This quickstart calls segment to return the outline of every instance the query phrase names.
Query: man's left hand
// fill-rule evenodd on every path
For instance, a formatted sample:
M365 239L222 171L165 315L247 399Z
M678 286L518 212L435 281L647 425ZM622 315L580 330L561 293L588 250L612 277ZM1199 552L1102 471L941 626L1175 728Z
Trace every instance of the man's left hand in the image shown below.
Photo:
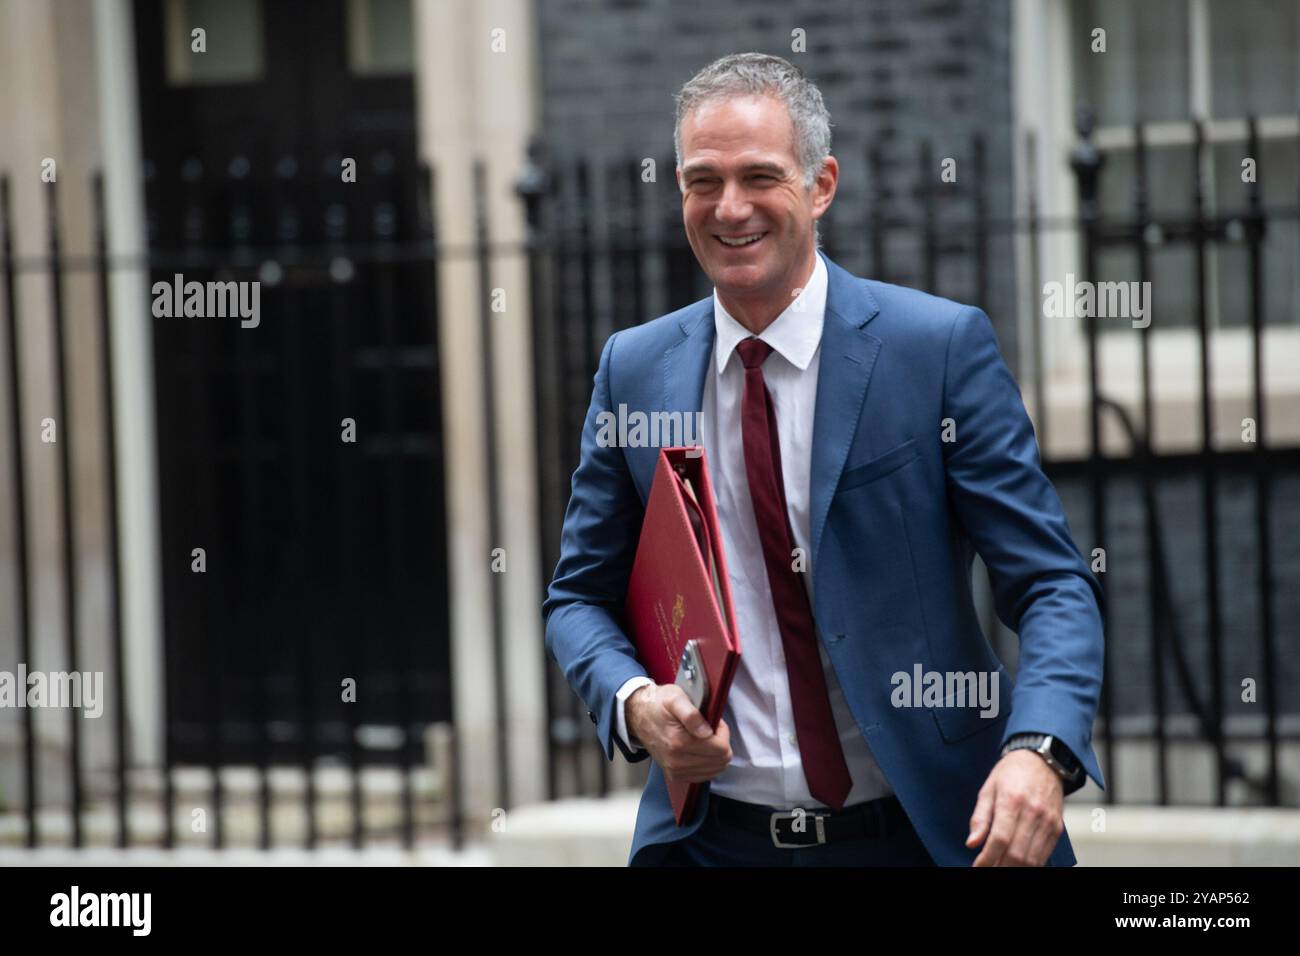
M1022 749L1010 752L998 761L980 791L971 820L971 831L966 843L969 849L985 844L973 862L973 866L1041 866L1047 860L1064 829L1063 814L1063 782L1039 755L1031 750Z

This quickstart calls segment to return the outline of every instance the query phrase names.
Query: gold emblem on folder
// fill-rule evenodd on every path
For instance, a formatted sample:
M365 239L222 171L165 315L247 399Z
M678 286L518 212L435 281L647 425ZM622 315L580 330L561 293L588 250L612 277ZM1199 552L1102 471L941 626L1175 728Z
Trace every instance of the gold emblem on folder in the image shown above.
M672 624L675 637L679 634L681 624L684 618L684 596L677 593L672 615Z

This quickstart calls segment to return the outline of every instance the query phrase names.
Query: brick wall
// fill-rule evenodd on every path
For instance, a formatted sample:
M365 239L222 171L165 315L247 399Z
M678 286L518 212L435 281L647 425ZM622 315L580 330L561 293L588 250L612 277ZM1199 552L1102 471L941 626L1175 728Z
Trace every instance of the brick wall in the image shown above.
M941 215L952 221L972 217L973 175L971 136L978 130L986 136L988 215L1005 219L1011 214L1011 166L1010 15L1006 1L864 2L860 0L747 0L743 3L703 3L696 0L538 0L543 112L547 143L556 157L588 156L595 164L618 158L672 156L673 94L693 73L720 55L753 50L781 55L800 66L820 86L832 118L833 152L841 163L841 184L823 230L827 251L852 272L871 276L867 218L871 201L883 186L885 213L920 221L914 188L921 175L917 157L922 138L933 142L932 182L939 182L939 160L949 156L957 160L957 182L942 187ZM990 245L990 262L1005 264L991 271L987 303L1009 362L1016 362L1010 240L1004 236ZM974 268L962 251L965 235L948 231L957 248L930 291L972 303L976 297ZM921 247L916 235L890 234L886 274L876 277L916 286L922 285ZM661 169L654 189L667 223L680 202L670 169ZM865 154L871 144L880 149L888 182L878 185L869 179ZM806 53L791 52L792 30L806 31ZM662 302L665 310L685 303Z

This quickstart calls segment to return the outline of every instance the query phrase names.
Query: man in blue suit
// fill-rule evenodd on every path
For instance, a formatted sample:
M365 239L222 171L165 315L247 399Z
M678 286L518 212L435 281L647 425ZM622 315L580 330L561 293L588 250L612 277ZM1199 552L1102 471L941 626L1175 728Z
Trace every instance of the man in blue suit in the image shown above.
M716 61L683 86L677 102L677 173L687 238L716 291L712 297L609 338L601 354L563 529L561 556L544 608L547 648L588 707L607 758L653 759L637 817L630 864L881 865L1073 865L1076 861L1062 822L1063 798L1090 778L1104 787L1090 738L1103 674L1102 593L1074 544L1058 497L1041 469L1033 430L986 315L977 308L850 275L818 251L816 224L833 199L839 174L820 91L795 68L778 57L742 53ZM679 687L653 684L637 659L620 617L659 448L611 443L601 423L628 411L698 414L715 490L742 655L721 723L714 732ZM1015 686L981 632L972 600L971 565L977 551L989 569L998 615L1020 637L1020 662ZM692 820L675 825L664 777L706 783Z

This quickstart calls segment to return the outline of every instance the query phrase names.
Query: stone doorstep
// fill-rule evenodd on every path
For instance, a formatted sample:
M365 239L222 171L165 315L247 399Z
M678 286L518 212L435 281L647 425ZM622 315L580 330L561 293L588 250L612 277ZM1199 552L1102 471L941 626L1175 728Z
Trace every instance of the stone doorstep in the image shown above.
M1129 806L1101 807L1105 812L1105 830L1093 830L1094 809L1084 805L1066 806L1066 824L1074 841L1091 844L1122 843L1237 846L1256 845L1292 848L1296 854L1296 863L1300 865L1300 809L1253 807L1220 809L1206 808Z
M1094 808L1084 803L1066 803L1066 825L1081 865L1088 865L1090 856L1099 865L1246 865L1300 865L1300 810L1271 808L1168 808L1144 806L1105 806L1105 832L1094 832ZM498 865L626 865L640 793L623 790L604 799L580 798L523 807L510 811L489 841Z
M300 842L306 836L306 778L301 768L275 767L267 771L271 800L271 826L276 842ZM222 767L223 815L228 836L233 842L256 841L259 830L259 775L255 767ZM349 837L352 829L351 797L352 775L348 767L322 767L315 770L317 825L322 837ZM369 767L361 771L364 820L368 831L399 828L402 821L402 775L399 768ZM145 844L161 842L163 829L162 800L162 772L154 769L132 770L127 780L132 792L129 816L133 838ZM191 809L209 806L213 776L209 767L184 767L173 770L176 806L174 824L179 842L205 844L211 834L194 834L191 842ZM85 842L111 846L116 837L115 780L111 773L86 775L87 806L81 818ZM412 768L412 788L417 826L431 826L447 822L443 776L429 766ZM71 825L66 807L45 806L38 813L38 825L43 841L70 843ZM25 840L26 818L21 811L0 814L0 846L18 846ZM66 791L60 791L57 798L66 799Z
M213 785L213 773L210 767L186 766L172 769L172 780L176 795L204 796L210 793ZM369 795L398 795L402 787L402 771L399 767L381 766L361 768L362 790ZM313 767L314 784L318 795L349 795L352 787L351 767L332 765ZM255 766L227 765L219 770L223 787L229 795L257 795L260 786L259 771ZM268 784L273 794L303 796L306 790L306 775L301 767L279 765L267 768ZM161 800L164 774L158 768L142 768L128 771L128 784L134 797L151 796ZM444 792L443 775L438 769L422 765L411 767L411 783L415 794L436 797ZM115 789L115 779L111 774L101 773L96 775L98 791L106 798L110 798Z
M130 866L273 866L362 866L491 866L491 854L483 846L469 846L457 852L440 843L423 841L410 851L396 845L378 845L382 841L376 841L360 851L345 847L326 847L314 850L280 847L267 851L240 847L222 850L188 847L171 849L139 847L123 850L104 847L76 850L58 847L45 847L34 850L0 847L0 868L15 866L59 866L63 867Z
M427 727L424 737L425 761L410 767L412 787L416 795L439 800L444 795L452 756L452 732L448 724L435 724ZM317 793L322 796L351 793L352 771L349 765L335 759L323 759L311 767ZM212 768L204 765L181 765L172 768L172 780L177 798L201 797L212 790ZM401 794L403 769L394 765L369 765L361 768L362 788L367 795ZM93 805L97 800L112 801L116 790L116 775L113 769L102 767L83 767L83 784L86 802ZM302 765L277 764L268 768L268 781L272 794L304 795L306 788L306 778ZM227 795L258 794L259 772L257 766L224 764L219 771ZM127 770L128 784L135 800L150 796L160 799L163 789L163 771L157 767L136 767ZM43 740L37 758L42 768L66 768L68 756L62 747ZM16 729L0 725L0 758L16 758L21 751ZM0 792L0 809L4 795Z
M1124 866L1144 865L1207 866L1258 865L1300 865L1300 810L1234 808L1221 810L1133 806L1105 807L1105 832L1093 831L1094 809L1085 803L1066 806L1066 822L1081 865ZM124 852L110 848L117 822L110 810L89 811L84 818L86 840L102 845L79 851L53 845L33 852L17 849L23 838L23 817L13 815L0 816L0 854L19 864L40 864L42 854L60 863L93 863L97 853L107 865L186 863L185 853L204 866L233 861L234 854L245 853L244 861L256 865L276 865L297 854L291 862L331 865L331 852L345 865L366 865L348 847L325 847L317 851L301 851L287 845L304 837L302 808L282 807L273 812L272 827L277 847L269 852L255 849L258 820L254 807L232 807L227 810L227 836L237 846L227 851L210 851L205 845L211 834L200 834L191 845L188 813L178 811L176 825L182 845L172 852L140 846ZM625 866L640 793L628 789L603 798L578 798L512 809L491 828L487 843L468 848L486 855L479 862L519 866ZM403 862L445 864L451 861L383 857L385 834L400 825L400 813L372 807L367 812L368 841L363 854L376 850L375 865L397 865ZM323 807L319 820L323 840L344 840L350 834L351 816L343 806L336 813ZM137 807L130 818L136 840L161 834L161 813ZM39 818L45 839L67 839L67 815L44 810ZM420 819L425 826L444 821Z
M243 799L222 808L227 843L255 845L260 836L260 814L255 802ZM278 846L301 844L306 838L306 812L301 802L271 807L270 821L273 843ZM399 832L404 820L400 803L369 801L362 812L368 843ZM86 810L82 816L83 841L92 847L111 848L117 838L117 819L114 807L99 806ZM333 801L318 803L316 820L320 840L350 840L353 822L350 803ZM163 816L160 806L133 806L127 818L133 845L160 846L163 833ZM66 847L71 844L71 821L66 811L41 810L36 817L42 844ZM209 815L206 832L194 833L191 829L191 809L183 806L176 809L172 820L179 845L206 848L212 839L213 821ZM0 847L22 847L26 837L26 817L20 813L0 815ZM427 829L448 824L448 809L417 800L414 815L416 827Z

